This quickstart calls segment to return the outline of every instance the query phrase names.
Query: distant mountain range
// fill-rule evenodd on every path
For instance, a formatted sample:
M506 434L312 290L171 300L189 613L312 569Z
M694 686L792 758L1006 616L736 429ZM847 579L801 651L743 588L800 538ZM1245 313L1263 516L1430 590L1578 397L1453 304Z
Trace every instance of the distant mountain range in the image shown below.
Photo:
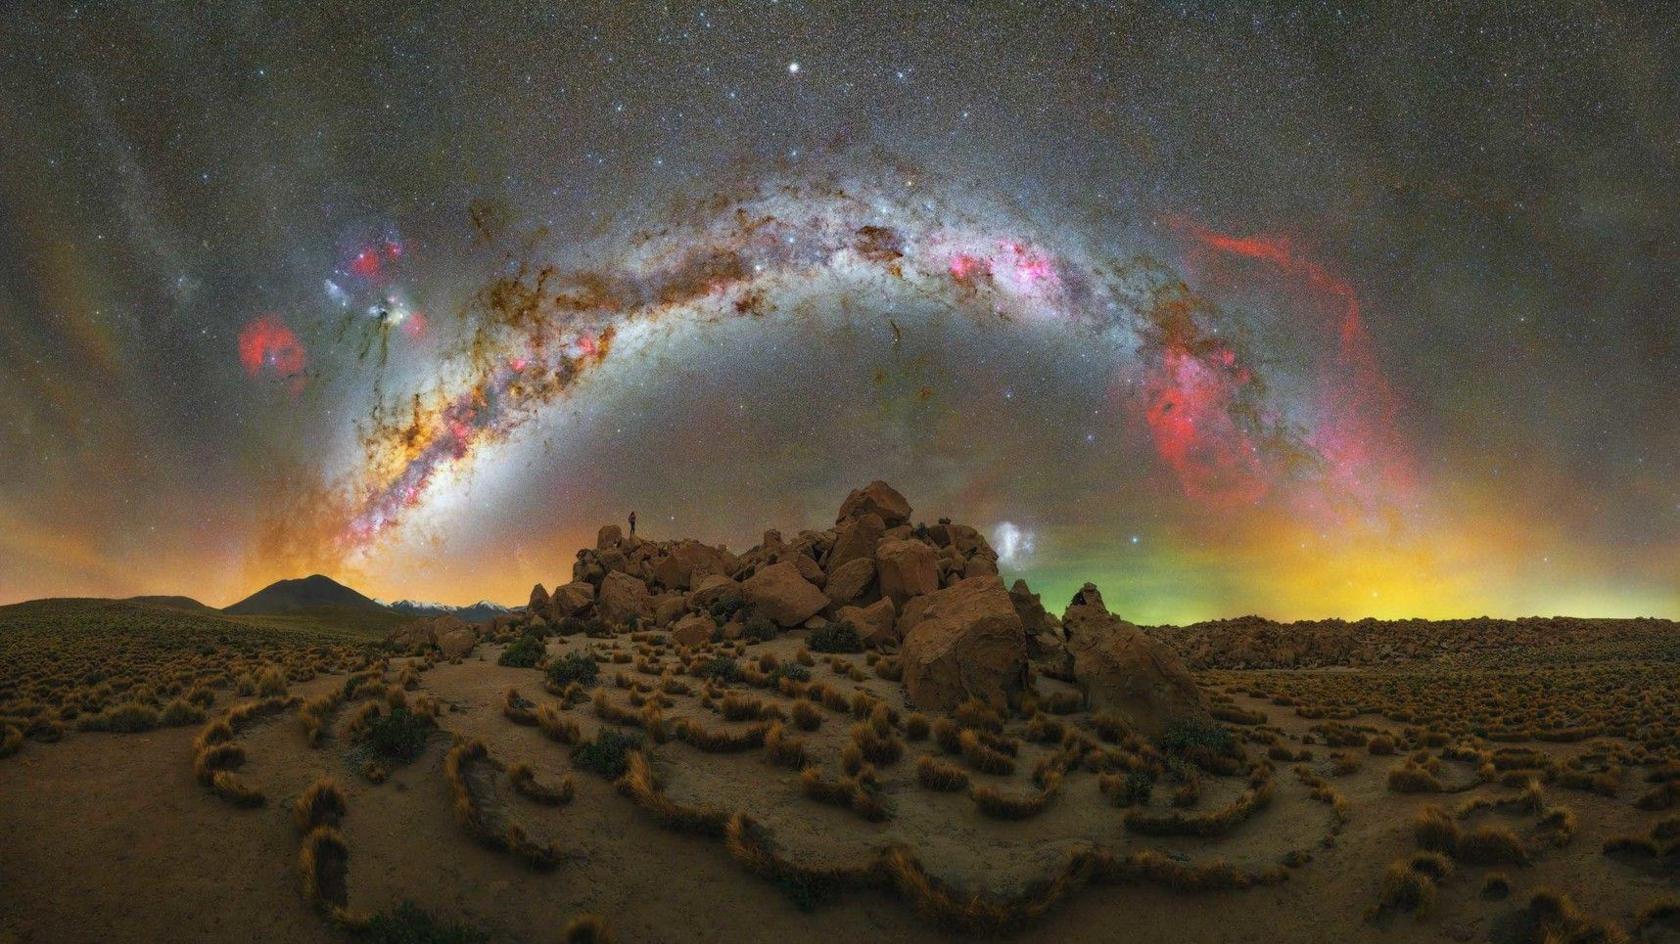
M349 615L357 613L379 614L389 623L391 615L421 617L452 615L471 623L482 623L525 608L505 606L488 600L462 606L406 599L388 602L371 598L324 575L317 574L302 578L280 580L219 611L185 595L149 595L126 598L120 602L206 614L222 613L245 616L269 616L312 614L316 616Z
M419 616L453 615L467 622L486 622L514 611L512 608L486 600L465 606L459 606L430 602L424 602L405 599L383 604L392 611Z

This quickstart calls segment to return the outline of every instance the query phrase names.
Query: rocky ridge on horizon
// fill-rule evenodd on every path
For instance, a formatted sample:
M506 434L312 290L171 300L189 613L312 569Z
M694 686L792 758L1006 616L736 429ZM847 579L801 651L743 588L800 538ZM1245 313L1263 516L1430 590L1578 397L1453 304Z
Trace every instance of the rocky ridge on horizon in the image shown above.
M1050 613L1022 579L1006 587L998 573L996 552L977 529L941 517L935 524L913 524L911 504L887 483L876 481L847 495L831 528L801 530L790 538L770 529L758 545L740 554L691 539L651 541L610 525L600 528L595 547L579 549L570 580L552 589L534 586L526 609L496 617L486 638L505 641L522 635L664 631L680 646L795 632L855 634L857 645L898 654L908 699L925 710L949 710L974 697L1001 708L1020 699L1036 673L1075 683L1091 709L1119 713L1141 733L1157 733L1173 720L1208 717L1208 704L1177 654L1107 610L1096 587L1087 583L1059 618ZM478 631L447 614L394 632L390 641L403 648L436 645L447 658L466 655Z

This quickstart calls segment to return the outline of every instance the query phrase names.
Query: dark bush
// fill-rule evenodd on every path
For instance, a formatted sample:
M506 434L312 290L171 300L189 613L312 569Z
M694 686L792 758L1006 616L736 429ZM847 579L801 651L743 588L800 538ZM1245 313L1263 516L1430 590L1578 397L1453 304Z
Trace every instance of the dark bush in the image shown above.
M508 646L497 661L500 666L528 668L536 666L545 653L545 647L541 639L535 634L527 633Z
M842 621L836 621L812 631L808 637L807 644L812 651L828 653L850 653L861 652L863 647L860 635L850 623Z
M404 901L393 911L376 914L368 925L365 940L371 944L480 944L489 940L491 936L486 932L464 926L453 925L432 917L412 902Z
M376 752L385 757L404 760L411 760L420 754L433 728L432 719L414 714L404 707L393 709L390 714L377 718L368 726L367 739Z
M556 687L563 687L574 682L582 684L593 682L599 674L599 665L592 657L585 653L574 651L551 663L547 671L547 677Z
M725 682L732 682L738 680L740 673L735 660L727 656L718 656L700 667L697 674L701 677L714 679Z
M593 740L582 743L573 750L571 756L573 763L577 766L594 772L610 779L616 779L624 774L627 768L627 755L630 751L639 750L642 743L639 735L627 734L608 728L602 728Z

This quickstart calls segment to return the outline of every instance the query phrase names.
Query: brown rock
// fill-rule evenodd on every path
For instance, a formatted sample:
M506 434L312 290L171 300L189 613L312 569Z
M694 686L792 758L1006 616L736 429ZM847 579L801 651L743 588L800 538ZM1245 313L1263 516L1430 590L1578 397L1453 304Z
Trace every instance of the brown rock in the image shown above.
M852 560L872 558L876 547L885 531L886 527L880 516L870 511L856 517L845 520L838 526L836 539L828 558L827 571L831 574Z
M923 616L904 639L901 660L904 669L903 680L911 701L923 709L949 710L969 698L978 698L1000 709L1007 708L1010 695L1021 690L1025 683L1027 656L1024 630L1007 592L995 577L976 577L928 595Z
M672 640L677 644L691 647L698 646L709 640L717 627L710 617L697 614L691 614L678 620L671 629Z
M578 580L556 588L550 599L550 610L556 618L576 617L587 611L595 603L596 587L588 581Z
M1043 608L1039 594L1032 593L1024 580L1018 578L1009 591L1011 601L1022 621L1027 641L1029 656L1035 659L1053 658L1063 651L1060 622Z
M405 653L434 646L437 640L430 620L419 620L411 623L404 624L392 630L385 638L385 642Z
M601 563L595 551L591 549L579 549L578 557L574 564L572 578L574 582L582 581L598 586L606 574L606 569Z
M479 640L479 634L477 628L450 614L437 616L432 622L433 630L440 653L446 659L463 659L472 652Z
M1073 677L1084 692L1091 710L1117 713L1138 733L1157 738L1174 720L1212 721L1207 702L1183 663L1168 647L1144 634L1136 626L1107 613L1094 586L1087 584L1063 616L1063 626Z
M689 608L705 612L715 603L729 599L742 599L741 590L739 582L722 574L708 574L697 578L694 582L694 588L686 597Z
M798 569L802 577L820 589L826 582L826 576L814 559L805 553L792 554L790 559Z
M926 610L931 600L930 594L911 598L899 610L895 626L896 634L900 639L904 639L912 628L923 619Z
M549 612L550 602L550 597L541 583L537 583L533 588L530 595L527 610L534 615L539 615Z
M632 617L642 621L651 620L653 600L644 582L623 572L614 571L608 573L603 580L597 605L598 615L606 622L620 625L627 624Z
M853 490L843 502L836 519L836 523L867 513L878 514L886 526L891 527L907 523L913 510L904 497L885 482L876 479L862 489Z
M762 568L741 585L744 598L760 614L783 627L798 626L827 606L829 601L826 595L802 575L797 564L791 561L783 561Z
M671 591L655 597L653 603L654 622L661 626L668 625L676 620L686 612L687 608L685 596L679 592Z
M873 559L866 557L851 560L837 568L831 569L824 590L831 601L842 606L862 601L875 582L876 568Z
M615 524L601 526L598 532L596 549L603 551L612 548L616 548L623 543L623 534L619 526Z
M868 607L841 606L836 613L836 621L849 623L855 628L866 645L880 646L897 643L900 638L895 629L896 611L890 598L883 598Z
M725 574L733 569L734 562L729 552L692 540L681 540L671 545L668 554L653 565L652 577L667 588L686 590L691 588L695 579L708 574Z
M902 607L910 598L939 590L939 572L937 554L930 545L913 540L883 540L876 550L877 573L882 594L893 599L896 606Z

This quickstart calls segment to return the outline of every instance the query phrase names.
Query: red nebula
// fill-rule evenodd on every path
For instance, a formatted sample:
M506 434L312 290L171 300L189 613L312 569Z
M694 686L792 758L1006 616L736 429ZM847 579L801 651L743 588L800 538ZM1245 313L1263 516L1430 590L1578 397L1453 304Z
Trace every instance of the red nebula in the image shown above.
M350 272L370 282L379 283L388 281L386 265L401 258L403 254L403 248L399 242L387 240L378 242L362 247L351 258L347 266Z
M258 377L266 372L286 382L293 395L301 391L305 377L304 372L307 365L307 354L303 345L289 327L276 315L264 315L246 324L241 330L238 339L239 358L248 375Z
M953 256L949 267L952 278L959 282L966 282L977 277L990 274L990 265L986 260L966 253L960 253Z
M1318 417L1307 439L1328 463L1331 474L1343 485L1364 494L1377 489L1390 493L1408 490L1414 481L1410 463L1398 440L1398 401L1380 365L1364 324L1358 294L1349 282L1303 252L1292 238L1279 234L1237 236L1217 232L1176 216L1167 220L1171 227L1207 250L1272 266L1283 278L1282 289L1295 293L1300 311L1326 319L1322 329L1334 335L1333 358L1320 365L1315 404Z
M401 323L401 329L409 338L417 340L424 336L428 325L427 319L420 310L412 310Z
M1146 418L1157 451L1172 469L1188 497L1219 508L1252 503L1265 496L1269 487L1255 441L1232 419L1232 409L1241 387L1253 379L1246 369L1234 368L1236 354L1227 348L1218 352L1211 363L1192 354L1183 344L1170 344L1145 393Z

